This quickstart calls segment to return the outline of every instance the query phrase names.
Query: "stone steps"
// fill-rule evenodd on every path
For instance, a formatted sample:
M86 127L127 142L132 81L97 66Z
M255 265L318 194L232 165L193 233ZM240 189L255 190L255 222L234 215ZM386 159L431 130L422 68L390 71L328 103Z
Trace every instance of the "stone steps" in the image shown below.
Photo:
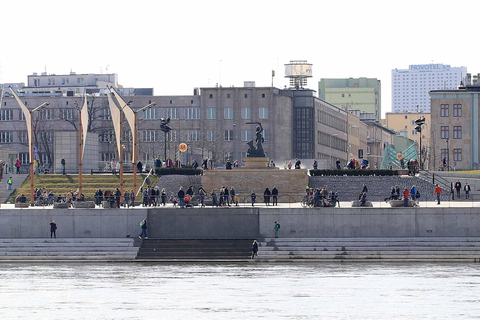
M104 239L94 238L86 238L84 239L0 239L0 260L20 259L29 260L106 260L134 260L138 252L138 247L134 247L134 238L117 239L109 238Z
M480 238L377 238L313 239L280 239L268 238L260 243L258 258L266 260L285 260L300 259L309 260L313 259L324 260L369 260L376 259L384 261L474 261L480 261Z
M187 259L207 261L212 260L245 260L250 257L252 240L173 240L151 239L147 239L143 241L138 253L137 259L156 260L166 260Z

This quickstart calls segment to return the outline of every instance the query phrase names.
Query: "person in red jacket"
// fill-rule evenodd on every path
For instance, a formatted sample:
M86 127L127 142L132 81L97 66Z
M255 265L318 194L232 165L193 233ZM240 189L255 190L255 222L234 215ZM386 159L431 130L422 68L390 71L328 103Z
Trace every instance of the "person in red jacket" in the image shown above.
M437 197L437 199L438 203L436 204L440 204L440 196L442 192L442 191L439 185L437 184L436 184L434 193Z
M404 207L408 207L409 194L409 190L406 188L404 188L403 194L404 200L403 198L404 202Z

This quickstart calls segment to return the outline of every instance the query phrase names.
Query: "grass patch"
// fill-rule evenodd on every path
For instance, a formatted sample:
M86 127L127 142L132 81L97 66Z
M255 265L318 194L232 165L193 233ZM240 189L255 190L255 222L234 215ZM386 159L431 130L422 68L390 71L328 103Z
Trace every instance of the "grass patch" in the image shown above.
M52 191L55 195L68 193L71 190L78 190L78 175L34 175L34 184L35 188L41 188L46 187L48 192ZM98 188L105 192L106 189L115 190L116 188L120 188L120 180L118 175L82 175L82 191L87 201L93 201L95 192ZM13 203L16 196L20 194L25 194L29 199L30 193L30 177L27 177L20 187L13 192L7 200L11 203ZM132 190L134 177L133 175L124 175L124 190ZM158 176L149 176L144 186L155 186L159 178ZM137 186L139 189L147 175L137 175ZM137 201L143 201L140 193L136 200Z

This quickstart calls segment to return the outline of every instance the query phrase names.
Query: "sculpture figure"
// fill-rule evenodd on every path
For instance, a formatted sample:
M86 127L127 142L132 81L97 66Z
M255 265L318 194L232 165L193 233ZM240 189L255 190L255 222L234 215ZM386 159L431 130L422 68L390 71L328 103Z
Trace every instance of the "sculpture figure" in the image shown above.
M247 157L265 157L265 154L263 149L263 145L264 139L262 134L263 130L263 128L260 122L249 122L246 124L258 124L256 128L255 137L255 142L253 139L247 143L249 147L248 151L247 152Z

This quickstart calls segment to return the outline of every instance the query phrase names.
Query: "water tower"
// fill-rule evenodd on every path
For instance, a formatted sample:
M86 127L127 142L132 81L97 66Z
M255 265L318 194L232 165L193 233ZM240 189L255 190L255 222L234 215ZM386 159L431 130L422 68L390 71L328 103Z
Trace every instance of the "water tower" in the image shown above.
M285 64L285 77L290 78L290 87L297 89L303 89L307 84L307 78L312 77L312 64L308 64L306 60L292 60L289 64Z

